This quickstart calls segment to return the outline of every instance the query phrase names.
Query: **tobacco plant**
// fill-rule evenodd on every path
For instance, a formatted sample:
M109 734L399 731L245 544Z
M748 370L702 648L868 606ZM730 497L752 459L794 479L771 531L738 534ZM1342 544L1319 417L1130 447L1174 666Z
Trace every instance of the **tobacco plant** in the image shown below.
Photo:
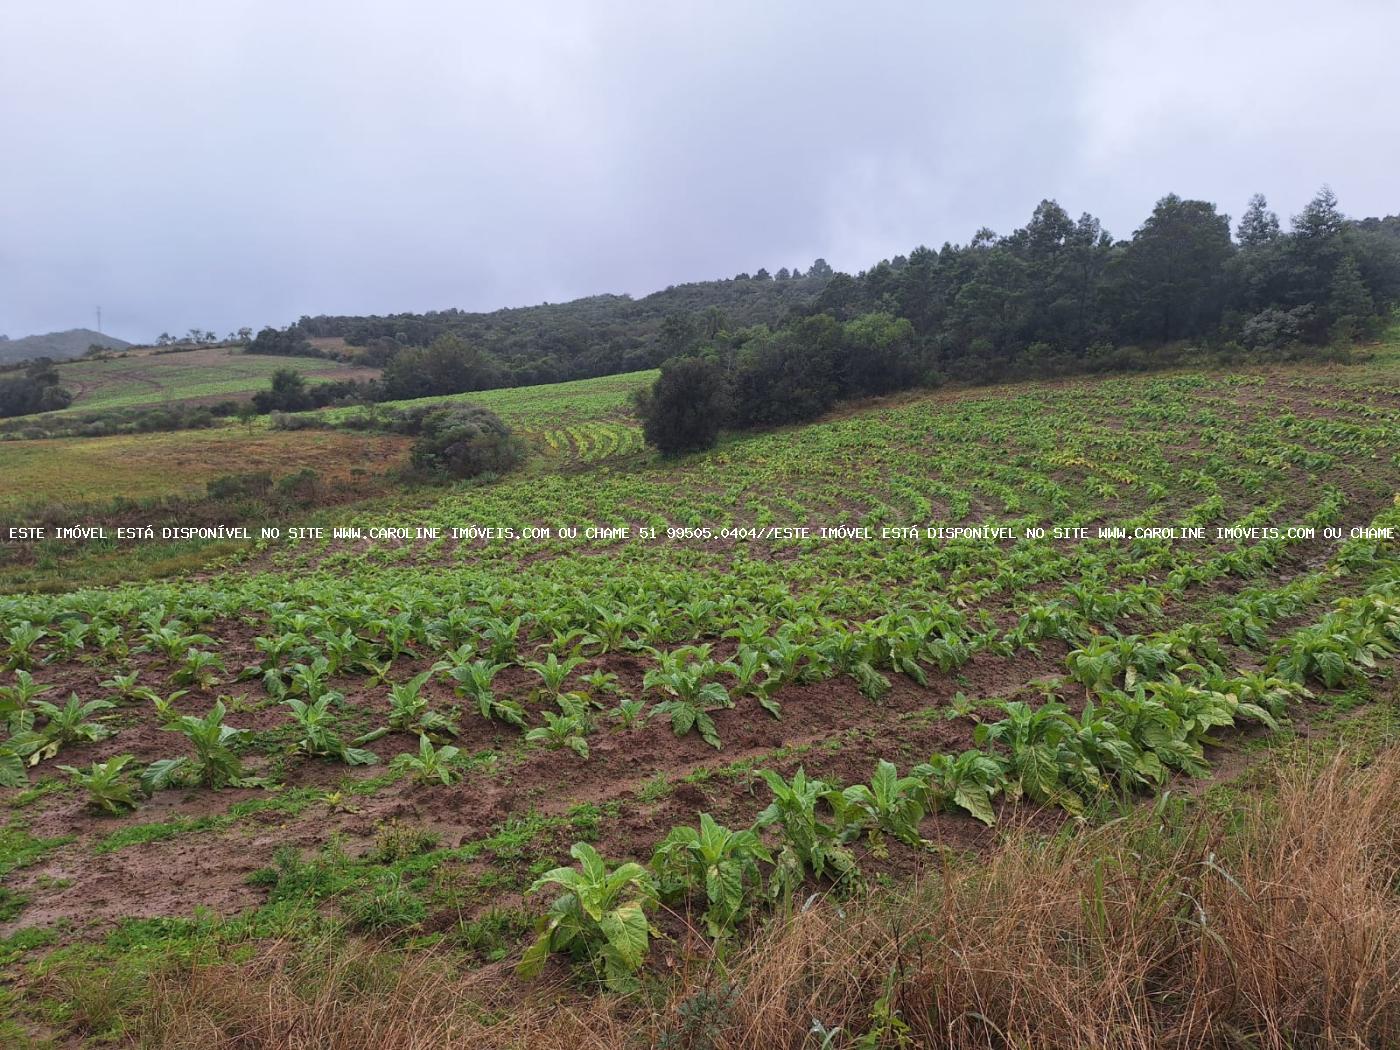
M704 892L707 903L705 921L711 937L718 939L734 929L752 902L763 895L763 879L760 864L772 864L772 855L752 829L732 831L721 826L707 813L700 813L698 828L683 826L673 828L654 852L651 862L663 900L676 900Z
M579 868L557 867L536 880L527 892L533 894L552 884L564 890L537 923L537 936L517 967L523 977L537 976L551 952L567 952L579 960L591 963L611 990L622 993L635 991L639 983L636 975L647 955L652 930L646 913L656 903L657 891L653 875L639 863L626 862L611 870L590 844L580 842L571 847L571 854L579 863Z
M395 757L390 765L390 769L410 771L418 780L425 782L437 781L444 785L450 785L460 774L461 753L458 747L451 745L444 745L435 749L427 734L419 736L418 753L404 753Z
M187 778L210 788L262 785L263 781L245 777L240 760L232 747L246 736L247 731L223 724L226 709L222 701L216 701L210 711L202 718L191 715L180 716L164 727L168 731L181 733L196 751L193 759L186 756L159 760L150 764L141 774L140 781L144 793L148 795L182 782Z
M89 803L92 807L114 815L121 813L123 809L134 809L138 805L134 793L134 785L123 777L123 771L133 758L129 753L110 758L103 762L93 762L87 771L66 765L59 765L57 768L70 775L75 785L87 791L89 796Z

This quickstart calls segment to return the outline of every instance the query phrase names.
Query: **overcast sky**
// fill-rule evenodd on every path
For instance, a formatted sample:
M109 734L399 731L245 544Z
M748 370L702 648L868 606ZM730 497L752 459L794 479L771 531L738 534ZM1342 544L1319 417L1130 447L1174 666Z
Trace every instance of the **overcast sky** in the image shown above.
M380 313L456 306L482 310L617 290L641 294L675 283L825 259L851 272L916 245L967 240L982 224L1004 232L1024 222L1042 196L1056 197L1072 214L1093 210L1116 237L1127 237L1165 192L1212 199L1234 217L1257 190L1286 218L1327 180L1350 215L1400 213L1400 5L1386 0L1133 3L838 3L833 0L519 4L412 0L127 0L3 0L0 4L0 331L13 336L88 325L100 303L106 331L133 340L198 328L283 325L304 313Z

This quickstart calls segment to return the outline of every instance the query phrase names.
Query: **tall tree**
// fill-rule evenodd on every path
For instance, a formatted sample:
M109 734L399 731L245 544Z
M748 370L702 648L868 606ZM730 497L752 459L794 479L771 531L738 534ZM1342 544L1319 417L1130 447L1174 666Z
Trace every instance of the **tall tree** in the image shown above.
M689 313L671 313L663 319L658 334L658 339L664 358L683 356L695 346L699 332L694 318Z
M645 440L666 455L703 450L713 446L729 414L728 392L723 374L715 363L698 357L682 357L667 362L652 389L639 396L637 406L642 419Z
M1301 213L1293 217L1292 223L1294 235L1305 241L1325 241L1341 233L1345 219L1339 209L1337 197L1328 185L1324 185Z
M1257 248L1275 241L1280 235L1280 225L1278 215L1269 209L1266 198L1261 192L1251 196L1247 208L1236 229L1236 237L1242 249Z
M1121 259L1119 301L1129 335L1160 342L1200 335L1216 323L1222 306L1221 273L1233 250L1228 216L1217 212L1214 204L1170 194L1158 201L1151 215L1135 233Z
M1342 342L1372 333L1375 318L1374 301L1362 278L1360 270L1354 258L1347 255L1342 257L1335 269L1328 302L1328 312L1332 336Z
M1292 221L1290 291L1291 306L1310 302L1319 305L1319 316L1323 313L1331 293L1334 275L1345 254L1344 232L1346 221L1338 206L1337 197L1326 184Z

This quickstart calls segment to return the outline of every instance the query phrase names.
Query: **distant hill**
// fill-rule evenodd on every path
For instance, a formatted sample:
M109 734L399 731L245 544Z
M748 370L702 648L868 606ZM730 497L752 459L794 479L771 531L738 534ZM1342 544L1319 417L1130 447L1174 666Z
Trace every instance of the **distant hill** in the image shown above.
M809 274L795 276L785 268L772 277L764 270L727 279L676 285L636 300L630 295L604 294L565 302L476 313L456 309L382 316L303 316L296 324L305 335L317 339L341 339L351 347L373 348L377 343L391 351L398 345L425 346L440 334L452 333L494 356L514 377L513 384L545 383L647 369L672 355L696 334L711 334L718 329L735 330L757 324L778 325L791 311L812 308L831 276L830 267L820 259Z
M19 361L42 357L47 357L57 360L67 360L82 356L92 344L98 344L113 350L124 349L134 345L123 340L85 328L79 328L63 331L12 339L0 337L0 364L11 364Z

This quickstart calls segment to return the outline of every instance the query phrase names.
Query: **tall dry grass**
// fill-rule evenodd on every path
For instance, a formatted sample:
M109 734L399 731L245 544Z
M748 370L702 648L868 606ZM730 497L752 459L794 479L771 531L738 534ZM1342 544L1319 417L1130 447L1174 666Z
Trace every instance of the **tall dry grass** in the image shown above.
M505 967L461 975L437 958L327 942L306 950L271 948L252 961L174 972L155 982L138 1029L147 1045L212 1050L287 1048L568 1047L662 1046L738 1050L822 1046L813 1019L829 1034L827 1046L871 1045L1038 1050L1142 1050L1208 1048L1400 1047L1400 750L1359 771L1340 756L1327 767L1289 774L1278 786L1227 814L1167 806L1047 841L1019 833L983 863L950 862L945 872L903 892L821 904L764 931L723 967L713 959L690 959L646 1001L593 997L559 986L525 995Z

